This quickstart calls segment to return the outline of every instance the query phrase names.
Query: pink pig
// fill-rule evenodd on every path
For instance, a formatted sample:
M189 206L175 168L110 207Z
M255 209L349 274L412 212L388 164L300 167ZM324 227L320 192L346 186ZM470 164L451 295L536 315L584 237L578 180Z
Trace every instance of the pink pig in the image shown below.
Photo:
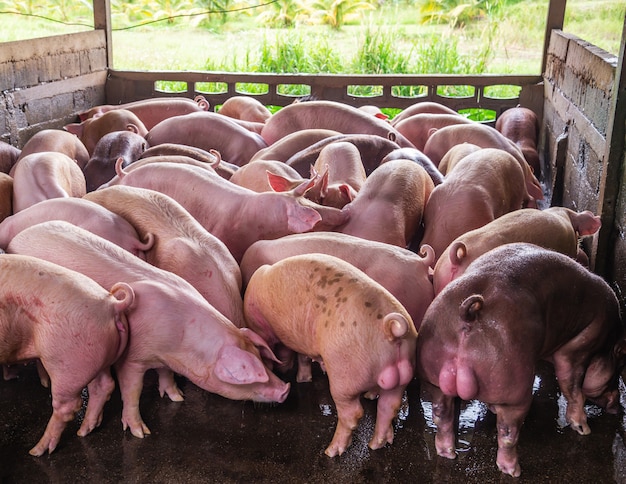
M220 114L241 120L250 122L263 123L272 115L268 108L255 98L250 96L232 96L225 101L219 108L217 111Z
M256 330L272 345L282 345L288 349L321 362L328 376L330 391L337 409L338 421L334 436L325 453L331 457L342 454L351 443L352 434L364 412L360 400L362 393L371 398L378 395L376 426L368 447L378 449L393 442L394 434L392 421L397 415L406 386L413 379L417 332L411 319L403 306L383 287L354 266L335 257L324 254L306 254L286 258L274 264L261 266L250 279L244 297L244 312L250 327Z
M291 167L282 162L268 159L258 159L247 164L239 168L229 179L232 183L259 193L271 191L288 191L295 188L307 180Z
M333 136L340 135L338 131L323 129L303 129L287 135L267 147L260 150L252 157L250 161L254 161L260 159L273 160L285 162L292 156L302 150L309 147L317 142Z
M441 256L452 241L459 236L469 231L483 226L506 213L522 208L524 201L529 199L522 170L516 159L506 152L498 149L482 149L462 159L441 185L436 186L429 198L424 211L424 235L421 242L429 245L434 249L437 259Z
M76 135L63 130L55 129L45 129L33 135L24 145L21 151L19 159L33 153L44 152L59 152L65 154L76 162L82 170L88 161L90 156L86 147Z
M415 114L393 124L393 126L415 146L418 150L423 150L430 135L435 130L451 125L474 123L471 120L458 114L422 113Z
M140 167L129 172L121 178L120 184L152 189L169 195L181 204L207 230L224 242L238 262L247 248L256 240L277 238L286 234L306 232L315 229L324 230L340 225L347 220L348 214L336 208L318 205L306 199L303 195L310 186L308 181L292 192L275 193L271 192L257 193L223 179L214 173L192 166L168 163L158 163Z
M379 166L368 178L354 200L343 208L350 217L347 223L334 229L335 231L406 248L415 236L421 221L424 208L434 188L432 180L426 171L420 166L410 160L391 160Z
M458 112L438 102L426 101L419 101L405 109L392 119L391 124L394 125L413 115L425 113L436 114L448 114L461 116Z
M2 254L0 258L0 364L10 364L39 359L50 379L53 411L43 436L30 451L31 455L40 456L47 452L52 453L58 445L62 432L81 407L81 391L87 385L89 392L89 408L78 433L83 436L86 427L100 425L103 411L92 413L93 407L102 407L113 391L114 385L109 368L121 355L129 341L129 326L125 313L134 302L134 291L125 283L112 284L110 293L88 277L55 264L30 256Z
M0 248L5 249L13 237L26 228L39 223L51 220L64 220L85 229L110 241L146 261L145 251L151 248L154 241L153 234L145 234L146 243L139 239L139 235L135 229L126 219L95 203L81 198L70 197L68 198L56 198L41 201L4 219L0 224Z
M143 386L144 373L149 369L156 369L159 375L159 391L175 401L182 401L183 397L173 377L173 372L183 375L196 385L208 391L217 393L227 398L268 402L284 402L289 391L289 385L278 378L264 366L261 357L277 361L265 342L251 330L238 328L204 299L192 285L177 275L150 265L106 240L83 229L62 221L48 221L28 228L16 235L7 248L8 252L35 256L59 264L87 275L105 288L113 286L118 279L123 280L131 286L136 296L136 302L127 314L131 337L127 349L114 365L123 401L122 421L124 429L129 428L134 436L141 438L150 433L139 412L139 402ZM87 408L88 413L101 414L103 402L90 402ZM94 429L94 425L83 425L84 435Z
M155 241L154 245L146 250L146 260L151 264L179 275L190 283L219 311L238 327L244 327L243 310L241 292L241 275L239 266L224 244L200 225L180 204L170 197L157 191L127 186L114 186L86 194L84 198L98 204L128 221L144 238L153 237Z
M579 258L579 237L592 235L598 231L601 225L600 218L587 211L578 213L563 207L552 207L544 210L530 209L521 209L506 214L481 227L462 234L451 243L438 260L434 268L433 283L436 295L450 282L463 274L471 262L487 251L506 243L525 242L560 252L574 259Z
M15 166L13 189L13 211L16 213L41 201L54 198L75 197L82 197L86 192L86 184L84 176L79 166L65 154L58 152L36 152L21 158Z
M316 232L314 233L288 235L274 240L261 240L254 243L246 252L240 264L245 288L252 275L261 265L272 264L290 256L311 253L323 253L337 257L357 267L392 293L406 309L418 329L426 309L432 301L434 294L431 279L431 272L434 265L434 253L430 247L423 246L424 255L417 254L409 250L385 243L372 241L340 233L330 232Z

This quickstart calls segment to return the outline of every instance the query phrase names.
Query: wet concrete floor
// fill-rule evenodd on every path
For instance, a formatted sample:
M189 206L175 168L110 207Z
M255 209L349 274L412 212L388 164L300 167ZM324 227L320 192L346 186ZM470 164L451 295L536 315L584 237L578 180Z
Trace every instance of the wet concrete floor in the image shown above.
M546 365L539 368L533 405L521 433L519 448L522 476L518 479L502 475L495 465L496 448L495 417L477 402L462 405L460 419L459 457L452 461L437 456L434 447L434 434L428 402L421 400L419 384L415 381L409 385L396 427L394 444L372 452L367 446L375 420L375 402L364 401L365 415L354 436L352 445L344 455L330 460L323 452L334 432L336 416L326 377L316 369L313 383L293 384L289 398L283 404L273 405L229 400L202 390L183 378L178 379L186 401L177 403L159 397L156 374L148 371L140 405L142 417L153 433L142 440L122 431L120 395L117 389L107 404L102 426L84 439L77 436L78 420L69 424L56 451L40 458L29 456L28 451L41 437L51 412L50 392L40 385L33 365L24 368L18 380L0 381L0 483L126 482L159 483L257 483L422 483L439 482L626 483L626 388L621 380L621 415L607 415L594 406L587 407L592 434L584 437L562 426L561 406L551 367Z

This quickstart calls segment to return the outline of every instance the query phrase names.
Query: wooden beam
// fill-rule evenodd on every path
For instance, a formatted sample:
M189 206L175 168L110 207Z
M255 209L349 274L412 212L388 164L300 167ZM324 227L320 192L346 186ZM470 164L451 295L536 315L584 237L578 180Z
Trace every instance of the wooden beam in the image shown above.
M552 29L563 30L565 12L567 0L550 0L548 13L546 23L546 27L544 37L544 43L542 60L541 73L545 72L547 61L547 55L551 37Z
M93 0L94 24L94 28L97 30L104 30L105 32L107 51L107 68L113 68L112 35L110 0Z

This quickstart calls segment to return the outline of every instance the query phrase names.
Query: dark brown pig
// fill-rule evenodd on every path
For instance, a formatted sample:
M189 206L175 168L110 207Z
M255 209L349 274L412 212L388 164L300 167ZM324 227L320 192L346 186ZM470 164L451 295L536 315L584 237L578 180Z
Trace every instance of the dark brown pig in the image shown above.
M290 256L311 253L322 253L337 257L357 267L392 293L406 309L418 329L426 309L434 297L430 273L434 264L434 253L431 248L423 246L424 255L419 255L409 250L392 245L334 232L316 232L312 233L288 235L274 240L261 240L254 243L246 252L240 264L244 287L258 267L265 264L272 264Z
M82 198L69 197L44 200L24 209L5 219L0 223L0 249L6 249L12 238L24 229L42 222L53 220L63 220L83 228L110 241L146 261L146 251L151 248L154 242L153 234L144 233L146 242L140 239L136 230L127 220L98 204Z
M450 125L475 123L473 121L457 113L453 114L429 113L414 114L392 125L419 150L423 150L430 135L436 130Z
M443 175L430 159L420 150L413 148L401 148L392 151L383 158L379 163L382 164L394 159L403 159L410 160L416 163L426 170L432 180L434 185L436 186L442 183L444 178Z
M65 154L58 152L37 152L23 157L16 163L13 179L13 211L16 213L41 201L54 198L75 197L82 197L86 192L86 184L84 176L79 166Z
M531 109L519 106L508 109L501 114L496 121L495 128L519 147L528 163L531 167L536 175L541 174L541 169L539 156L537 148L540 126L537 116Z
M507 152L497 149L482 149L461 159L453 172L448 175L444 182L433 190L424 208L424 235L421 243L430 245L434 250L438 260L450 243L460 235L482 226L507 213L520 209L529 197L521 168L518 162Z
M432 180L422 167L409 160L392 160L381 165L369 176L354 200L342 209L350 216L348 222L334 229L335 231L371 240L387 243L405 248L410 244L421 222L425 206L434 188Z
M435 265L433 279L435 294L439 293L445 285L463 274L471 262L487 251L506 243L521 242L531 243L560 252L574 259L579 258L579 237L592 235L598 231L601 225L600 218L589 211L579 213L565 207L553 207L544 210L530 209L521 209L506 214L481 227L460 235L447 247Z
M84 198L99 205L116 214L129 222L143 238L154 238L154 244L146 250L146 260L151 264L179 275L190 283L219 311L238 327L243 327L244 323L241 293L241 273L237 263L224 244L200 225L180 204L170 197L157 191L127 186L115 186L88 193Z
M436 131L430 136L424 149L424 153L438 166L445 153L452 147L464 142L475 144L483 148L497 148L508 152L520 163L526 180L528 193L536 200L543 200L543 190L532 169L515 143L507 138L494 128L480 123L473 123L469 124L460 124L447 126Z
M242 127L229 117L211 112L198 112L164 120L149 131L146 139L151 147L164 143L176 143L200 148L207 151L214 150L218 151L223 159L238 166L246 164L256 152L267 146L261 136Z
M101 105L79 114L81 121L100 116L105 113L113 110L124 109L133 112L142 122L148 130L160 122L171 117L201 111L207 111L209 108L209 104L204 97L199 96L192 100L192 99L181 97L161 97L146 99L118 105Z
M347 104L331 101L316 101L294 103L281 109L266 121L261 134L269 146L289 134L302 129L330 129L346 134L370 134L393 140L401 147L413 147L412 143L386 122Z
M86 147L76 135L60 129L45 129L33 135L24 145L21 151L20 159L32 153L45 152L59 152L65 154L76 162L81 169L83 169L90 156Z
M133 112L126 109L116 109L106 112L100 116L87 119L80 123L71 123L64 126L65 130L77 136L83 143L87 149L89 156L92 156L95 148L99 140L108 133L116 131L131 131L143 137L147 135L148 131L143 122Z
M349 218L347 213L332 207L325 207L307 200L304 195L311 182L306 182L291 192L266 192L260 193L238 186L210 171L187 165L168 163L157 163L136 168L121 177L120 184L155 190L169 195L181 204L207 230L224 242L238 262L247 248L256 240L277 238L284 235L306 232L313 230L328 230L344 223Z
M368 447L378 449L393 442L394 432L392 421L397 415L406 386L412 380L414 372L416 330L410 317L403 306L383 287L354 266L338 258L323 254L307 254L287 258L272 265L264 265L255 272L249 282L244 297L244 312L249 325L261 333L271 345L279 345L320 362L328 375L330 391L337 409L338 422L332 441L324 452L331 457L342 454L351 443L352 434L364 412L360 400L362 393L369 397L378 395L376 426Z
M38 456L54 451L68 422L72 421L82 404L81 391L87 385L89 392L89 402L101 407L109 397L115 385L110 373L110 367L126 348L129 338L129 327L125 313L134 302L134 293L126 283L113 284L110 292L82 274L34 257L2 254L0 258L0 364L22 363L38 358L50 379L53 411L43 436L30 451L31 455ZM89 425L98 426L102 420L102 413L87 411L79 432Z
M17 148L6 142L0 140L0 172L4 173L9 174L13 166L17 161L20 155L21 151Z
M485 402L496 415L498 447L496 463L503 473L518 477L521 471L517 451L519 432L532 403L535 368L540 359L553 363L560 390L567 401L566 420L582 436L590 433L584 406L586 398L615 413L619 407L618 377L626 354L626 341L616 296L606 282L567 256L532 244L516 243L499 246L476 259L462 276L447 285L428 308L420 329L417 347L419 378L432 385L433 415L437 428L435 443L438 455L455 458L454 397Z
M141 136L131 131L116 131L104 135L98 142L91 157L83 169L86 182L86 187L87 193L95 190L112 179L116 175L115 168L115 164L120 157L123 160L122 165L124 167L138 160L148 147L147 141Z
M128 283L135 293L136 302L127 313L129 331L132 336L124 353L114 364L123 402L122 421L124 430L129 428L134 436L142 438L151 432L140 416L139 403L143 385L144 373L149 369L156 369L159 375L159 392L174 401L182 401L183 397L174 380L174 372L182 375L201 388L232 399L268 402L284 402L290 387L265 367L261 357L276 360L266 343L251 330L238 328L204 299L192 285L177 275L148 264L106 240L81 228L62 221L51 221L38 224L24 230L14 237L6 252L30 255L54 262L87 275L105 288L113 286L118 278ZM103 402L89 400L86 413L101 414ZM80 429L85 435L95 428L91 425Z

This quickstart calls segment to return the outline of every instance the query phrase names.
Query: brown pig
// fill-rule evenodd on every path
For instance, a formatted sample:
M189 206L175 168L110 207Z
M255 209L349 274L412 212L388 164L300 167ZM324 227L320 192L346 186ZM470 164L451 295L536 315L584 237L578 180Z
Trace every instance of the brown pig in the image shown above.
M272 115L268 108L255 98L250 96L231 96L221 105L217 111L219 114L245 121L260 123L264 123Z
M131 131L143 137L147 136L148 130L144 124L135 113L126 109L115 109L104 113L100 116L93 117L79 123L71 123L64 126L65 130L77 136L83 143L87 149L89 156L92 156L95 148L99 140L108 133L116 131Z
M528 163L538 176L541 172L541 168L537 145L540 129L539 121L536 114L531 109L519 106L508 109L501 114L496 121L495 128L519 147Z
M453 146L448 150L437 167L444 176L453 170L457 163L466 156L481 149L481 147L472 143L464 142Z
M156 369L159 375L159 392L175 401L182 401L183 397L174 380L174 372L182 375L201 388L231 399L270 402L283 402L289 391L289 384L283 382L265 367L261 357L277 360L266 343L251 330L238 328L204 299L192 285L177 275L148 264L106 240L81 228L62 221L49 221L27 228L14 237L7 248L7 252L34 256L59 264L87 275L105 288L112 287L117 279L127 282L135 292L136 302L127 313L129 331L132 336L124 353L114 364L123 402L122 417L123 429L129 428L134 436L141 438L150 432L140 415L139 402L143 386L144 373L149 369ZM103 402L89 400L86 413L101 414ZM80 429L84 436L92 430L94 425L85 425Z
M403 110L391 120L391 124L394 125L413 115L425 113L436 114L447 114L461 116L458 112L438 102L426 101L419 101Z
M14 364L39 359L50 379L53 411L43 436L30 451L31 455L38 456L54 451L68 422L72 421L82 404L81 391L87 385L89 392L89 402L101 407L109 397L115 385L110 373L110 366L121 356L129 340L129 327L125 313L134 302L134 293L128 284L122 283L113 284L110 293L87 276L52 263L31 256L2 254L0 260L0 364ZM81 427L99 425L102 420L102 412L93 413L88 411Z
M422 113L415 114L393 124L393 126L415 146L418 150L423 150L432 131L449 125L474 123L474 121L458 114Z
M0 172L8 174L10 173L13 166L17 161L20 155L21 151L17 148L6 142L0 140Z
M349 217L348 222L334 229L335 231L371 240L387 243L405 248L409 245L416 233L421 222L425 206L435 187L430 177L422 167L409 160L392 160L381 165L370 175L353 201L344 207Z
M421 243L430 245L434 250L438 260L450 243L460 235L482 226L507 213L520 209L529 197L527 192L522 170L516 159L506 152L498 149L482 149L462 159L441 185L436 186L428 199L424 212L424 235Z
M36 152L21 158L15 166L13 186L13 211L16 213L41 201L54 198L75 197L82 197L86 192L86 184L84 176L79 166L65 154L58 152Z
M267 192L259 193L236 185L207 170L188 165L168 163L157 163L137 168L122 176L119 184L155 190L169 195L181 204L204 228L224 242L238 262L247 248L256 240L276 238L287 234L307 232L313 230L328 230L344 223L348 218L348 214L336 208L323 206L307 200L304 195L311 182L306 182L291 192Z
M240 264L244 287L258 267L265 264L272 264L290 256L311 253L323 253L337 257L357 267L392 293L406 309L418 329L426 309L434 297L431 274L434 263L434 253L430 247L423 246L424 256L409 250L392 245L334 232L316 232L314 233L288 235L274 240L261 240L254 243L246 252Z
M13 178L9 175L3 172L0 172L0 222L6 218L13 214Z
M463 274L471 262L487 251L506 243L521 242L532 243L548 249L555 250L577 260L580 251L578 238L591 235L597 232L601 225L600 218L589 211L579 213L565 207L552 207L544 210L530 209L521 209L506 214L481 227L460 235L447 247L435 265L433 276L434 289L436 295L450 282Z
M154 237L154 245L146 250L146 260L151 264L179 275L190 283L219 311L238 327L244 326L241 292L241 273L237 263L224 244L216 237L210 233L177 202L170 197L157 191L127 186L114 186L86 194L84 198L101 206L128 221L138 232L142 238Z
M378 396L376 426L368 447L378 449L393 442L394 434L392 421L397 415L406 386L413 379L417 332L409 315L401 304L383 287L354 266L335 257L324 254L306 254L286 258L272 265L263 265L251 277L244 296L244 310L249 326L262 334L271 345L280 345L299 354L321 362L328 376L331 394L337 409L338 422L332 441L324 452L331 457L342 454L351 443L352 434L364 412L360 401L361 395Z
M65 154L76 162L81 169L83 169L90 156L86 147L76 135L60 129L45 129L33 135L24 145L20 154L20 159L32 153L45 152L59 152Z
M590 433L584 406L586 398L615 414L619 407L618 376L624 365L626 341L617 298L606 282L564 254L528 243L514 243L497 247L475 260L462 276L448 284L428 308L421 326L417 345L418 375L425 385L432 384L433 416L437 426L436 451L441 456L455 459L454 398L483 401L496 415L498 449L496 463L503 473L518 477L521 472L517 451L519 432L533 400L533 384L537 362L544 360L553 363L559 387L567 403L566 420L582 436Z

